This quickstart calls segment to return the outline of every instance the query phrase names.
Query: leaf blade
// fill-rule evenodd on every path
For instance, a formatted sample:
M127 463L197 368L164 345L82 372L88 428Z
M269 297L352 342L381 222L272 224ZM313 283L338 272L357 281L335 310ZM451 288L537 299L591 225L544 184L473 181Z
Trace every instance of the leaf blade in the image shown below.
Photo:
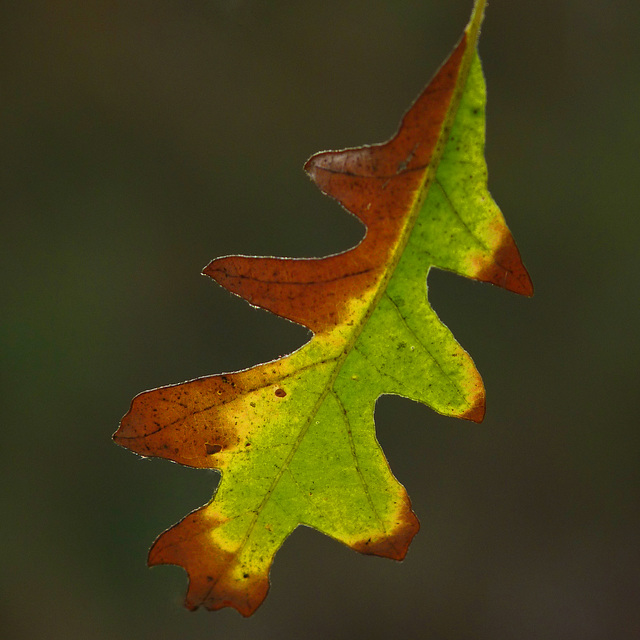
M376 438L373 414L377 397L391 392L425 403L440 413L480 422L484 415L484 386L472 360L438 318L427 300L426 276L432 265L529 295L530 281L501 214L487 191L484 155L484 81L475 47L485 2L477 1L469 26L456 48L402 120L398 133L385 144L315 154L304 167L318 186L364 222L368 231L360 244L341 254L318 259L294 259L229 256L212 261L203 271L230 291L255 304L312 329L313 338L292 355L239 372L208 377L139 394L113 439L139 454L163 457L191 466L221 470L222 478L213 500L161 535L150 550L149 564L179 564L189 573L188 608L233 606L244 615L252 614L267 594L269 568L280 545L299 524L311 526L359 551L402 560L419 525L405 490L393 475Z

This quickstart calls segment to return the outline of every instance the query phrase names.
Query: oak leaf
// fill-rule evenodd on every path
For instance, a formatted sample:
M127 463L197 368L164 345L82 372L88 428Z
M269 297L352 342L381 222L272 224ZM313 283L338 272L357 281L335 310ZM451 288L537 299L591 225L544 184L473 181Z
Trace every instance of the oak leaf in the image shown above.
M255 305L310 328L313 338L289 356L239 372L209 376L137 395L113 439L140 455L166 458L193 467L219 470L222 476L213 500L159 536L149 552L149 565L172 564L183 566L190 576L186 607L216 609L229 606L248 616L261 604L269 587L269 572L275 553L298 525L310 526L361 552L402 560L419 525L404 487L395 479L376 439L373 415L376 401L381 394L395 394L422 402L442 414L480 422L484 417L485 397L482 381L472 361L427 302L426 277L433 266L531 296L532 285L504 219L487 190L487 171L484 158L485 86L476 47L485 1L476 0L471 20L453 52L403 118L397 134L385 144L315 154L304 166L312 181L366 224L366 236L355 248L320 260L231 256L213 260L203 271L221 285Z

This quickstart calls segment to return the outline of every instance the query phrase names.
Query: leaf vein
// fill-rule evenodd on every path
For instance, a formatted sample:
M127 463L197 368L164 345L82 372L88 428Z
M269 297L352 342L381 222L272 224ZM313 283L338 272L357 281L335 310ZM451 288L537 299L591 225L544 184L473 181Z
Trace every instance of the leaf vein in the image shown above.
M354 465L364 492L372 512L384 532L387 533L387 528L374 503L367 483L361 469L356 449L350 422L345 407L337 393L332 388L331 394L336 401L343 417L343 422L348 439L350 448L354 463Z
M456 381L442 367L441 363L411 327L402 313L398 305L389 294L388 292L384 292L386 296L392 304L398 315L407 329L413 336L422 348L431 358L442 374L451 384L454 388L456 392L462 399L466 403L467 403L465 394Z

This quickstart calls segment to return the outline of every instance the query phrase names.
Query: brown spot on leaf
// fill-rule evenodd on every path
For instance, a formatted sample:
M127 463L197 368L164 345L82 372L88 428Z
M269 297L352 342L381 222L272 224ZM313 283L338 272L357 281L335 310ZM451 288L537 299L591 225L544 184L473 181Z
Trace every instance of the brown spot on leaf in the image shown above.
M131 408L122 420L119 428L113 436L115 442L142 455L166 458L193 467L211 468L211 453L208 448L214 445L226 450L239 447L240 439L235 421L224 409L229 402L242 394L242 385L231 385L220 376L212 376L182 384L164 387L143 393L134 398ZM237 374L227 374L227 380Z
M287 394L285 390L281 388L277 388L275 391L275 395L280 398L285 397Z
M349 301L362 296L375 286L384 273L389 256L398 240L404 225L407 212L437 144L455 90L460 66L467 46L464 35L455 50L405 115L397 133L386 143L338 151L321 152L311 157L305 165L305 170L322 191L338 200L345 208L363 221L369 230L359 246L340 254L319 259L258 258L241 256L229 256L214 260L202 271L230 291L241 296L254 305L262 307L320 333L349 320L346 314Z
M207 455L213 455L220 452L222 450L222 446L219 444L215 444L205 443L205 448Z
M411 541L420 528L419 521L411 509L409 498L405 493L399 519L394 529L376 538L369 537L363 540L349 545L355 550L363 554L381 556L396 560L400 560L404 559Z
M471 407L468 411L461 415L460 414L460 418L472 421L480 424L483 420L485 415L485 397L483 392L478 398L475 405Z
M234 577L234 570L237 559L235 554L217 547L212 540L211 532L223 522L208 515L204 507L189 515L158 538L150 550L148 560L149 566L172 564L183 567L189 575L189 586L184 606L191 610L203 606L210 610L217 610L226 607L234 607L244 616L250 616L263 601L269 588L268 574L243 574L243 580L239 581Z
M479 280L491 283L513 292L530 297L533 293L533 285L530 277L523 263L518 249L510 232L506 228L501 244L494 253L493 260L487 265L474 277Z

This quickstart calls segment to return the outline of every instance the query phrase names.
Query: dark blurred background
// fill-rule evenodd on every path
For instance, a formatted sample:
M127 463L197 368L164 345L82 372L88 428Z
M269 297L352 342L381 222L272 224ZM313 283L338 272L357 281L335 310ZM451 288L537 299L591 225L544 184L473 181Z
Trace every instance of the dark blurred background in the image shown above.
M640 638L640 446L638 413L640 136L640 6L636 0L492 0L480 45L489 90L487 155L492 192L505 213L537 288L532 300L436 271L429 278L431 303L478 364L488 390L488 414L482 425L448 419L401 398L383 397L377 408L378 435L396 476L407 488L423 527L403 564L359 555L311 530L298 528L276 556L270 595L256 615L246 621L234 611L188 613L181 605L187 577L179 567L145 568L147 549L157 534L209 499L218 476L162 461L142 460L111 443L111 436L135 393L160 385L249 366L289 352L307 340L306 330L250 307L198 274L210 259L228 253L316 257L349 248L363 235L360 224L317 190L300 169L314 151L383 141L393 133L404 111L451 50L468 19L472 0L296 0L26 0L0 3L1 410L2 447L0 636L9 639L281 639L424 638L441 640L634 639Z

